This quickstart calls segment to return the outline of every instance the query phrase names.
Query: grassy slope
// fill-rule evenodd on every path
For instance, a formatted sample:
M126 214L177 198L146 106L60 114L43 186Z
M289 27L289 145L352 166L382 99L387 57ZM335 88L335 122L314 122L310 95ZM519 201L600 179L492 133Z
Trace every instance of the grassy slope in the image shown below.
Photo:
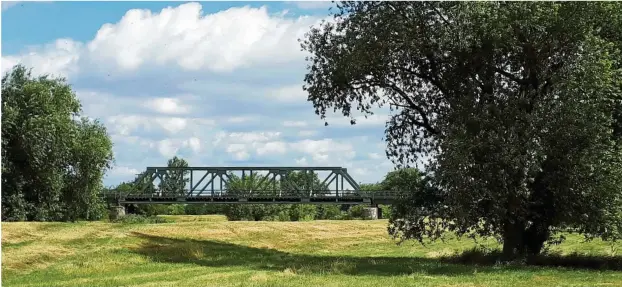
M263 222L227 222L219 217L176 217L176 223L127 225L98 222L69 224L63 223L2 223L2 286L384 286L622 286L622 272L579 270L549 267L478 266L441 263L437 257L475 246L470 240L453 240L424 247L412 242L398 246L387 236L385 220L369 221ZM576 251L604 255L612 253L610 244L597 241L582 244L578 236L571 236L568 242L555 248L563 253Z

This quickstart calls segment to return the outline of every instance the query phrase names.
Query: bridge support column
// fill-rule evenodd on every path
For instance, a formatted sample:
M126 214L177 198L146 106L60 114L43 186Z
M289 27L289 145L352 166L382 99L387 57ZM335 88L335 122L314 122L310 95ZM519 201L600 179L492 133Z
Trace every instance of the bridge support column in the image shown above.
M117 205L119 206L112 206L110 209L110 219L113 220L117 219L121 217L125 216L125 207L121 205Z
M363 210L363 214L365 219L371 220L375 220L378 219L378 208L373 206L369 206L371 207L365 207Z

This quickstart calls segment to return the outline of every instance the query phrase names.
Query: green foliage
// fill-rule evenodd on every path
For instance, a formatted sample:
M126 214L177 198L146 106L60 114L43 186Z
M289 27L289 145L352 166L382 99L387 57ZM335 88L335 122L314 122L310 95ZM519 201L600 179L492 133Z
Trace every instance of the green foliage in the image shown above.
M188 215L203 215L220 214L224 214L224 213L226 206L218 204L187 204L185 207L185 214Z
M360 219L364 218L364 209L368 207L370 207L366 205L353 205L355 206L351 206L348 210L348 214L350 218L355 219Z
M119 218L115 220L112 221L116 223L131 224L152 224L165 223L169 223L170 221L164 218L155 216L147 216L143 215L127 214L129 215L122 216Z
M427 157L426 176L415 182L402 181L400 173L390 180L413 188L394 209L390 231L393 236L403 239L439 239L448 231L470 236L493 236L504 242L504 253L507 257L540 253L545 242L554 239L555 233L562 229L572 229L591 237L615 240L622 234L622 196L619 191L622 180L622 123L622 68L620 52L622 45L622 5L618 3L577 2L344 2L338 5L334 21L324 23L307 34L301 47L311 53L304 87L317 113L323 118L328 109L341 110L344 116L352 117L353 109L370 115L374 106L389 106L394 112L386 128L387 155L400 167L408 167Z
M328 204L325 205L321 205L317 206L317 209L315 219L321 220L338 219L342 214L342 213L338 205Z
M314 220L317 213L317 207L316 205L306 204L294 204L296 205L292 205L289 211L291 221L307 221Z
M188 174L189 176L189 170L167 170L163 177L162 181L159 184L159 189L163 194L172 195L183 195L187 192L185 191L186 185L189 181ZM176 156L168 160L167 167L188 167L187 161Z
M168 206L168 210L167 214L170 215L182 215L186 214L185 211L185 205L179 204L172 204Z
M280 185L283 184L283 190L293 190L292 194L306 193L311 188L316 193L320 193L328 191L328 187L322 185L316 173L290 172L286 176L282 182L271 182L268 177L255 174L246 176L242 178L230 173L227 187L228 193L233 194L249 194L247 193L273 195L278 190ZM229 220L244 220L251 221L270 220L303 221L315 219L319 209L314 205L304 205L296 204L292 205L284 204L275 205L271 204L266 205L258 204L242 204L240 205L228 205L225 210L225 214Z
M105 208L98 194L102 188L102 179L106 170L110 168L113 159L112 144L104 126L100 122L90 120L82 115L80 103L69 84L62 78L55 79L47 76L35 77L24 66L17 66L2 77L2 216L4 221L34 220L43 221L75 220L79 219L92 220L103 218Z

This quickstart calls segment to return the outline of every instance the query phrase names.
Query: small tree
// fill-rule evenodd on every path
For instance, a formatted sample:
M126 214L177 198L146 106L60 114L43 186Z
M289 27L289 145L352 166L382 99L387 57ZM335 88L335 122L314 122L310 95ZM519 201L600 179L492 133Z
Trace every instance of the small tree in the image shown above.
M159 185L159 188L162 193L170 195L185 195L186 190L185 189L186 185L189 181L188 177L190 170L179 169L181 170L168 170L165 174ZM188 167L187 161L176 156L168 160L167 167L176 167L181 168Z

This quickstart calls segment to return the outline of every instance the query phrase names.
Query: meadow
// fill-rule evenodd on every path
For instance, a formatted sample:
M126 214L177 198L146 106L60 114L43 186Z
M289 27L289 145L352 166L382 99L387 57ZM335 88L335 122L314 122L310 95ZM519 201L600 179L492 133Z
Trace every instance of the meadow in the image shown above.
M304 222L229 222L222 216L166 216L170 223L148 224L131 224L100 222L54 223L22 222L2 223L2 286L352 286L622 286L622 260L617 253L622 245L608 243L596 240L585 243L580 235L568 235L568 240L560 245L551 247L551 255L542 260L541 265L497 264L468 250L476 246L473 240L449 238L445 241L423 246L415 242L407 242L399 245L387 235L387 220L310 221ZM487 249L499 247L495 241L481 241Z

